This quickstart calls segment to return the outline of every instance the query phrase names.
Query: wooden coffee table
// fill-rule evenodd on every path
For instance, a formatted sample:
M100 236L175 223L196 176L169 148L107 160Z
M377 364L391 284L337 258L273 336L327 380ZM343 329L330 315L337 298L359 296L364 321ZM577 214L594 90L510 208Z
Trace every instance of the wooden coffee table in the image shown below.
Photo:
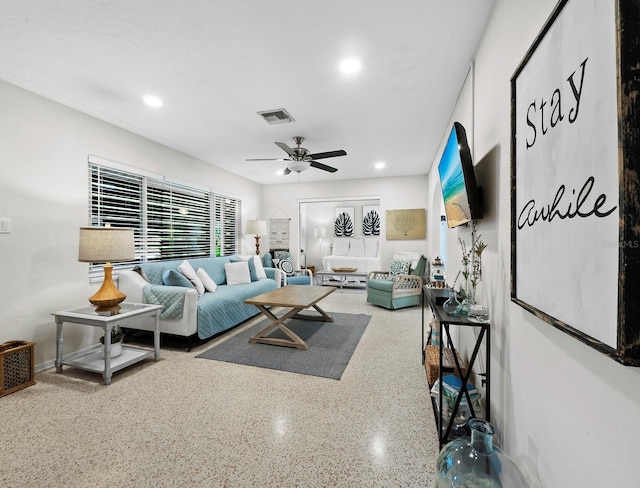
M283 323L290 319L298 319L329 322L334 322L332 318L318 306L318 302L336 290L332 288L318 286L296 285L288 285L243 301L244 303L255 305L261 313L271 320L271 324L250 338L249 343L259 343L291 347L304 350L308 349L309 345ZM276 316L266 307L282 307L291 309L281 317ZM277 326L289 339L266 337ZM319 314L299 314L302 310L313 307Z

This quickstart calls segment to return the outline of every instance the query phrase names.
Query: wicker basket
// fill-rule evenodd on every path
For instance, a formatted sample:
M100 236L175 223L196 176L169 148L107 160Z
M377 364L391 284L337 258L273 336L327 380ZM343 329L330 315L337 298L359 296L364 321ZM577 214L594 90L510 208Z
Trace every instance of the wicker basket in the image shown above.
M0 397L12 393L21 389L35 384L34 373L34 343L23 341L11 341L0 344Z
M431 388L438 378L439 360L439 346L427 345L425 348L425 367L429 385ZM443 374L457 374L453 353L452 349L444 347L443 350ZM458 356L463 375L466 374L467 365L462 362Z

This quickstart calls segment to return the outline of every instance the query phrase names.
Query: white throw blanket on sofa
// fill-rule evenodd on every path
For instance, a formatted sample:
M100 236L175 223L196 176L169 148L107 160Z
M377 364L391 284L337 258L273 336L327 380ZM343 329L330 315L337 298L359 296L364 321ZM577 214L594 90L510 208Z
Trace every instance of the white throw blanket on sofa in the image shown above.
M335 238L333 246L332 254L321 258L323 270L328 271L334 268L357 268L359 273L367 273L380 270L380 259L379 238Z

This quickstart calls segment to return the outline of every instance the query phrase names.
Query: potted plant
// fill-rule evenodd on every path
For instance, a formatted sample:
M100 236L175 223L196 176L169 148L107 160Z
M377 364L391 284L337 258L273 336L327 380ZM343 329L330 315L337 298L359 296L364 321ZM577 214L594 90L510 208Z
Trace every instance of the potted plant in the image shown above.
M122 352L122 342L124 339L124 334L120 328L117 326L111 329L111 358L119 356ZM105 337L103 335L100 339L100 343L104 344ZM102 351L103 358L104 356L104 348Z

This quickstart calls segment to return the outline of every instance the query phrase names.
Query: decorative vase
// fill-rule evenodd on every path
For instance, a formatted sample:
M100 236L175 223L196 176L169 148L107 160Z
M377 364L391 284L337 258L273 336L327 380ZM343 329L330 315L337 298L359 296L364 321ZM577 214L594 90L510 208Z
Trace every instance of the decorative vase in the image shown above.
M511 487L526 488L528 485L519 469L499 448L493 446L493 436L495 431L491 424L481 419L473 418L467 422L471 432L471 437L461 437L444 446L436 462L436 488L443 488L447 487L456 488L469 487L480 488L507 488Z
M122 342L111 343L111 358L119 357L122 353ZM101 355L103 359L105 356L104 352L104 348L101 349Z
M471 416L471 412L467 404L461 403L458 408L454 417L449 435L449 439L459 438L464 436L468 436L468 431L466 426ZM452 412L452 406L449 405L447 400L443 399L442 426L441 425L442 435L444 435L451 420ZM436 408L438 408L438 400L436 397Z
M460 304L458 300L456 295L457 295L455 290L450 290L449 294L449 298L443 303L443 308L447 314L452 315L457 315Z
M469 260L465 258L463 261L463 269L462 273L464 278L463 289L463 298L458 309L458 315L468 315L469 311L471 305L475 303L474 300L475 290L473 286Z

